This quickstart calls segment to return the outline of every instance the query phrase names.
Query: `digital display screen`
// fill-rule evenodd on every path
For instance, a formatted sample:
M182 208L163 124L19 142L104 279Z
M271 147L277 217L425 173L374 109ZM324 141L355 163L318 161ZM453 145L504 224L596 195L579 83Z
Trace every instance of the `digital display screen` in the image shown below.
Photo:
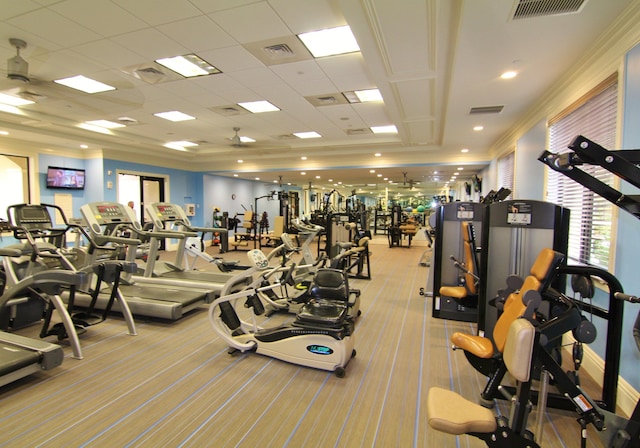
M85 169L78 169L59 167L55 167L49 166L47 170L46 179L46 188L72 189L71 190L75 189L80 190L84 189L85 185Z

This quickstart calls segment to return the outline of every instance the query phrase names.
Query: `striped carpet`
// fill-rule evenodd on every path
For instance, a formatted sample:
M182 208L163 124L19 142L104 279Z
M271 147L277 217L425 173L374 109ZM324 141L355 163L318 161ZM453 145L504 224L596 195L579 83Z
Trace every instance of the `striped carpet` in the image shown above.
M410 247L388 247L385 237L377 237L370 246L372 280L353 280L351 286L362 289L362 315L356 324L355 345L358 354L347 367L345 379L326 372L298 366L251 353L230 356L224 343L211 330L205 306L176 322L161 322L137 317L138 336L128 336L124 321L117 317L90 328L81 338L85 359L73 360L66 345L64 365L50 372L43 372L0 388L0 447L400 447L479 447L485 444L470 436L455 437L431 430L426 423L426 398L429 387L436 385L454 390L475 401L486 380L469 366L462 353L449 350L449 335L456 330L473 331L473 324L431 318L431 299L417 294L425 286L428 268L419 265L425 242L417 241ZM547 413L543 447L579 447L579 426L571 415L552 410ZM224 254L227 259L247 260L241 251ZM40 331L35 326L20 330L20 334L34 336ZM594 436L588 446L601 446ZM217 255L215 247L206 249Z

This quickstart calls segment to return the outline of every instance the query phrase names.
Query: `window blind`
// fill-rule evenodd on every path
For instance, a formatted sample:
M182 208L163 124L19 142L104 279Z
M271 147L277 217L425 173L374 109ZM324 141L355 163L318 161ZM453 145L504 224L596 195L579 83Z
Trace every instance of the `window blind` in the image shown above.
M499 158L497 163L498 175L498 188L502 187L511 190L513 193L514 187L514 174L515 152L512 152L500 158ZM513 196L512 192L506 199L511 199Z
M613 208L610 203L573 180L553 170L548 170L548 181L547 200L570 209L570 227L568 256L572 262L596 266L607 270L612 250L610 246ZM569 152L567 145L578 135L582 135L609 149L615 148L617 107L617 76L611 76L606 83L600 85L586 98L581 98L579 106L573 105L569 113L563 113L549 123L549 151L555 153ZM600 166L583 165L579 168L608 185L612 185L615 176Z

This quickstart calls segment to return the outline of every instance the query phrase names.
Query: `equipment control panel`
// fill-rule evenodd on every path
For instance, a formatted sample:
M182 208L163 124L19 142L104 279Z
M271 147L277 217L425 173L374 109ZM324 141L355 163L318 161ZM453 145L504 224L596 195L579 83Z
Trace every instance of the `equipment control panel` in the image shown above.
M81 211L91 230L94 234L103 235L105 230L103 226L107 226L115 224L127 224L138 230L143 229L140 223L137 219L132 209L122 204L113 202L96 202L83 205Z

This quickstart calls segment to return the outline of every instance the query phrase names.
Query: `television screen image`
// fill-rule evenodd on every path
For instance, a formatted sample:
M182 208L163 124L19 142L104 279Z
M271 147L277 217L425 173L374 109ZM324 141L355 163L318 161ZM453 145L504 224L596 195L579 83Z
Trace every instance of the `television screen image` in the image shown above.
M85 170L59 167L48 167L46 181L47 188L74 189L84 189L85 181Z

